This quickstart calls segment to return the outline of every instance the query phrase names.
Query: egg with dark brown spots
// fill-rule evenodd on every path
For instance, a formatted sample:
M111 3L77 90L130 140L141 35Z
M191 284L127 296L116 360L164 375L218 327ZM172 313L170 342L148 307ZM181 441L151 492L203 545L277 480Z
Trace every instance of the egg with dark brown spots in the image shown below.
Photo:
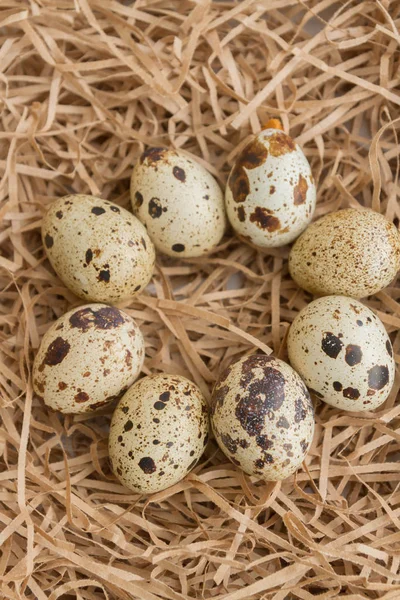
M358 301L346 296L326 296L312 302L299 312L290 328L288 338L288 352L291 365L301 376L309 388L318 398L335 407L349 411L369 411L377 408L385 401L390 392L394 381L395 365L390 339L383 324L371 310Z
M282 246L291 242L298 237L311 221L314 212L316 200L316 190L309 163L298 144L282 131L268 128L262 131L249 142L239 155L231 171L226 188L225 199L227 214L234 230L244 239L261 248Z
M289 476L299 468L305 457L312 441L314 429L314 415L313 406L307 389L300 377L287 363L276 358L264 355L251 355L240 359L229 366L220 376L213 390L211 423L215 437L221 449L230 460L248 474L272 481L280 480Z
M180 258L199 257L212 250L220 241L225 231L226 221L223 193L214 177L199 163L180 151L164 148L149 148L141 156L134 168L131 181L131 197L133 212L145 226L157 250L167 255Z
M36 394L42 398L48 407L66 413L88 413L106 407L121 396L135 380L141 371L145 354L143 337L138 326L130 316L117 308L101 304L89 304L71 310L55 321L44 335L33 365L33 384Z
M400 236L396 226L379 213L368 209L359 209L350 208L330 213L315 222L301 235L292 248L289 258L289 272L298 285L311 293L319 296L337 294L360 298L375 294L391 283L400 267Z
M87 300L114 303L130 298L145 288L153 273L155 258L154 247L142 223L128 211L108 201L88 195L72 195L58 199L51 204L43 220L42 229L43 244L51 264L63 283L79 297Z
M149 494L165 489L179 482L196 465L204 450L208 439L209 420L206 401L196 385L181 375L158 374L145 377L134 384L125 394L116 408L112 418L109 440L109 455L113 471L122 484L135 492Z

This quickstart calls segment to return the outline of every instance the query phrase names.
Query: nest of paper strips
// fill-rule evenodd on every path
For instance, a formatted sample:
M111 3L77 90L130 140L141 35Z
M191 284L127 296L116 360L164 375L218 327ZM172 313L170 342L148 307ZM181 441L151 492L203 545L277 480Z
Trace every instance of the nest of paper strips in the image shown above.
M29 370L41 337L52 322L79 301L58 280L45 258L40 237L41 218L49 202L70 192L93 193L129 206L129 179L133 164L146 144L181 147L201 161L224 185L233 160L251 133L258 132L267 117L280 117L284 127L304 147L318 185L317 217L340 207L364 205L380 211L397 224L400 218L398 172L400 3L395 1L207 0L140 0L133 2L94 0L5 0L0 11L1 126L0 339L0 482L0 597L36 600L216 599L220 600L337 598L394 600L400 598L400 465L399 375L389 399L376 413L349 414L316 402L316 430L311 452L297 475L282 483L266 483L250 479L227 461L212 439L200 464L179 484L148 499L128 492L112 476L107 459L107 431L110 415L70 417L51 412L33 394ZM285 336L295 314L311 299L287 276L288 247L261 253L241 243L229 232L218 249L202 259L177 261L158 256L154 286L122 307L138 321L147 340L145 373L164 371L186 375L199 385L208 399L218 371L237 356L257 349L286 357ZM366 302L384 322L393 340L396 362L400 363L400 286L398 281Z

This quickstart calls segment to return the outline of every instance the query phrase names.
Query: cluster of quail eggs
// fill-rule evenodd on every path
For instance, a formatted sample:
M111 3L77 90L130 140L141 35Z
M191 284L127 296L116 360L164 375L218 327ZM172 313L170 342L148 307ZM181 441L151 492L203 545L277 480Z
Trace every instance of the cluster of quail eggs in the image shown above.
M274 481L286 478L299 468L311 445L314 429L314 410L310 395L338 408L350 411L373 411L387 399L394 382L395 364L391 341L380 319L358 299L379 292L393 280L400 267L400 235L395 226L379 213L364 209L347 209L331 213L311 224L316 204L316 188L309 164L299 145L283 131L279 121L273 120L240 151L231 171L224 195L215 178L199 163L181 151L157 147L147 149L138 160L131 178L132 213L111 202L87 195L69 195L52 203L43 220L42 237L47 257L63 283L86 303L65 313L46 331L34 362L33 381L35 392L50 408L71 414L94 413L103 408L114 408L109 435L110 463L115 474L125 487L140 493L154 493L177 483L197 464L208 441L210 420L215 439L227 457L249 475ZM295 242L290 251L289 271L296 284L318 297L302 309L290 327L287 343L289 364L275 357L258 354L241 357L220 374L212 393L210 409L197 385L182 376L163 373L139 378L145 355L145 343L141 330L129 314L112 305L131 298L145 288L153 274L156 252L180 258L200 257L214 250L224 235L228 220L240 239L262 250Z

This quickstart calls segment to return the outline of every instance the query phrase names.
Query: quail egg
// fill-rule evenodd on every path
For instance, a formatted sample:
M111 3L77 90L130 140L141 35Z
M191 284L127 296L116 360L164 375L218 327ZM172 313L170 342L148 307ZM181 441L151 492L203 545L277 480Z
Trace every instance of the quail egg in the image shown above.
M145 226L158 251L173 257L198 257L213 249L220 241L226 228L226 218L222 191L213 176L201 165L181 152L171 149L154 147L148 149L142 154L133 171L131 182L131 197L133 212Z
M152 276L155 259L154 247L143 225L128 211L108 201L87 195L71 195L59 199L51 204L43 220L42 235L45 250L52 266L64 284L79 297L87 300L114 303L130 298L144 288Z
M358 209L350 208L327 214L315 222L301 235L292 248L289 258L289 270L292 277L298 285L313 294L322 296L336 294L360 298L376 293L391 283L400 267L400 235L394 224L378 213L368 209Z
M316 396L332 406L349 411L367 411L375 409L385 401L393 385L395 366L392 347L389 337L382 323L372 311L357 300L344 296L326 296L311 302L295 318L290 328L288 338L288 352L291 365L301 376L309 388Z
M149 494L162 490L179 482L196 465L202 454L208 440L208 414L206 402L197 386L183 376L164 374L158 374L145 377L133 385L123 397L114 412L111 424L109 442L109 454L113 471L122 484L135 492Z
M300 147L285 132L272 128L267 128L253 138L240 154L231 171L226 189L225 198L227 214L232 226L239 236L257 246L264 248L282 246L291 242L306 228L313 216L316 200L316 191L314 181L309 164Z
M139 328L131 317L117 308L101 304L89 304L71 310L58 319L49 329L44 336L34 362L33 373L34 390L50 408L66 413L89 413L106 406L122 395L135 380L141 371L144 358L144 341Z
M304 459L312 440L314 429L314 410L308 391L300 377L289 365L279 359L264 355L252 355L240 359L229 366L220 376L213 392L211 421L214 434L221 449L232 462L242 468L247 474L274 481L286 478L298 469Z

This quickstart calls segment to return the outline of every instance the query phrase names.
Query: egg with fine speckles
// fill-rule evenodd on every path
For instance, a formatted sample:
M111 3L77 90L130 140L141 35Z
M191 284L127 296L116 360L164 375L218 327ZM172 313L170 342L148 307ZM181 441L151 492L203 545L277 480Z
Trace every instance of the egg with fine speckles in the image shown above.
M315 222L301 235L292 248L289 258L289 272L299 286L313 294L320 296L336 294L360 298L368 296L378 292L391 283L400 267L400 236L396 226L379 213L368 209L357 209L351 208L329 213Z
M160 491L177 483L194 467L200 458L207 443L209 425L207 403L196 385L181 375L159 374L145 377L134 384L123 397L114 412L111 423L109 441L109 455L112 468L119 481L129 489L139 493L149 494Z
M52 324L44 336L34 362L33 371L33 384L36 394L42 398L48 407L66 413L88 413L106 407L121 396L135 380L141 371L145 354L143 337L138 326L130 316L117 308L101 304L89 304L69 311Z
M255 136L238 156L229 176L225 196L227 215L232 226L240 238L262 248L283 246L295 240L311 221L315 209L316 199L316 190L309 163L301 149L295 141L283 132L269 127Z
M220 242L226 227L226 220L223 194L216 180L201 164L177 150L157 147L151 147L143 153L134 168L131 180L131 197L133 212L146 227L149 235L158 251L170 256L187 258L201 256L213 249Z
M287 363L274 357L263 355L251 355L240 359L229 366L220 376L214 388L212 397L211 420L214 435L221 449L230 460L248 474L267 480L274 481L285 479L299 468L306 455L312 441L314 429L314 410L308 391L300 377Z
M50 206L43 220L42 229L42 238L46 253L55 271L65 285L79 297L91 301L113 303L128 299L145 288L153 273L155 258L154 247L143 225L128 211L108 201L89 195L70 195L56 200Z
M394 379L395 365L391 342L383 324L371 310L358 301L345 296L325 296L314 301L301 310L294 320L290 328L288 338L288 352L291 365L301 376L310 390L318 398L335 407L349 411L369 411L377 408L385 401L391 390Z

